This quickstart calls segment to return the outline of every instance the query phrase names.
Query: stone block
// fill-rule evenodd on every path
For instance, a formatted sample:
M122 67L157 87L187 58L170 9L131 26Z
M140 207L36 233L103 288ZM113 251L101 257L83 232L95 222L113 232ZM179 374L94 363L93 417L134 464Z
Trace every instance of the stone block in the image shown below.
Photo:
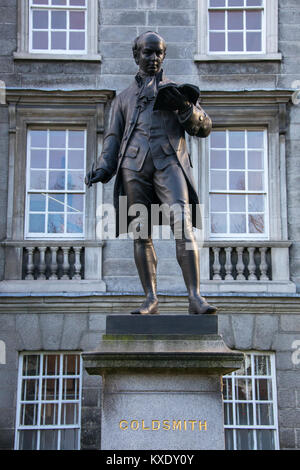
M59 350L60 348L62 336L64 318L64 314L40 314L40 323L42 343L42 349L49 350Z
M247 350L252 349L253 345L254 320L254 315L243 314L239 315L232 315L232 322L233 332L235 340L235 349Z
M117 25L124 26L131 25L135 26L140 25L146 25L146 13L143 11L121 10L123 11L108 10L104 10L102 14L102 25Z
M180 10L193 9L197 8L194 0L157 0L157 9L170 10L175 10L179 9Z
M24 350L38 350L42 349L42 341L40 325L39 320L39 316L35 314L16 314L16 329L20 336L23 343Z
M79 350L80 341L82 334L87 328L87 316L85 312L81 314L65 314L64 317L63 329L62 333L61 346L60 344L61 349L70 350Z
M14 428L1 428L0 431L0 450L13 450L14 448L14 438L15 432Z
M281 450L288 449L295 449L295 429L289 428L281 428L283 429L279 429L279 434L280 448Z
M149 24L153 25L162 26L194 26L196 21L195 13L191 10L183 11L155 11L149 11Z
M102 0L101 3L102 8L105 9L124 9L124 0ZM134 11L137 7L137 0L126 0L126 9L134 9Z
M125 26L119 25L118 27L112 26L108 26L102 25L100 29L100 41L102 40L106 42L117 42L117 43L125 41L131 44L133 40L136 36L137 31L136 26Z
M100 314L90 314L89 317L88 322L88 326L89 330L96 331L105 331L106 323L106 315Z
M280 318L280 325L282 330L286 332L292 332L290 333L296 332L300 332L300 314L298 315L282 315Z
M273 315L256 315L255 320L254 332L253 339L253 347L258 350L270 350L274 337L278 330L278 317Z

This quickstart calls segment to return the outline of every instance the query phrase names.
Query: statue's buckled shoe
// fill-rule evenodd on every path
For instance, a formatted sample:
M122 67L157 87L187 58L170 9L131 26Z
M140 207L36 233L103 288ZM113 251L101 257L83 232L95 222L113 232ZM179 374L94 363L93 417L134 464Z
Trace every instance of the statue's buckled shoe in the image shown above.
M200 300L196 299L190 299L189 302L189 314L214 314L217 312L217 308L213 306L212 306L205 301Z

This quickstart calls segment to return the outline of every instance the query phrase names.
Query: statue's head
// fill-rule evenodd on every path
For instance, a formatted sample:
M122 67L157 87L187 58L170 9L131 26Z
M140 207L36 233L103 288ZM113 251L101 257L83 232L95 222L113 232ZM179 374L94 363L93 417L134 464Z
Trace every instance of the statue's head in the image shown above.
M156 32L150 31L143 33L135 39L132 47L133 53L134 58L136 63L139 67L141 71L148 75L153 75L159 72L166 54L166 44L164 39Z

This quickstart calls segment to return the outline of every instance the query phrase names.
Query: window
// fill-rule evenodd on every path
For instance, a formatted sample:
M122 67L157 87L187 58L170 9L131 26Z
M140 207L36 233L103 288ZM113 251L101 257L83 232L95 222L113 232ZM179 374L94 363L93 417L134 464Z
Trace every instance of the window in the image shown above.
M87 15L87 9L86 0L31 0L30 7L30 52L41 52L45 51L49 52L53 51L60 52L85 53L86 49Z
M29 353L20 355L19 370L16 439L15 448L19 450L78 450L80 446L80 414L81 392L81 358L79 354L73 353Z
M198 31L197 52L195 56L195 61L228 60L232 61L255 60L281 60L281 55L278 51L278 0L198 0Z
M210 237L225 237L236 238L245 237L260 238L268 236L268 203L267 138L266 130L254 129L250 130L244 129L234 130L217 130L211 133L209 142L210 164Z
M84 236L85 190L84 180L86 161L86 131L82 129L29 129L28 134L27 167L27 188L25 234L29 237L66 237L71 238Z
M98 53L98 0L20 0L18 8L18 48L14 55L15 59L22 59L73 60L82 60L101 61L101 57Z
M264 27L264 4L263 0L210 0L208 13L209 15L209 53L222 52L231 53L242 52L246 53L251 52L264 52L264 43L263 39Z
M231 450L273 450L279 448L278 440L277 421L277 407L275 373L275 359L273 354L255 353L246 353L244 366L239 370L223 377L224 412L225 420L225 433L226 449Z

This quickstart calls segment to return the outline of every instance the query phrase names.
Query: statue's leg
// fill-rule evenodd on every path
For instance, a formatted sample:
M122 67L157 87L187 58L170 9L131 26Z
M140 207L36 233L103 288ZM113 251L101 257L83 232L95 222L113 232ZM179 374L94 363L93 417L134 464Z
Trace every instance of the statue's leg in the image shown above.
M155 188L162 203L168 204L170 207L174 206L177 210L171 212L171 218L170 223L176 242L176 257L181 269L186 287L188 292L189 302L189 314L210 314L216 312L216 307L209 305L205 299L200 293L200 276L199 253L197 244L193 230L189 203L188 186L181 168L177 163L173 163L160 172L156 172L156 180Z
M149 238L147 239L138 239L134 240L134 257L138 272L146 297L146 299L140 307L132 312L134 314L158 314L158 307L157 290L156 277L157 259L152 240L153 239Z
M148 156L145 161L141 171L135 171L124 168L122 170L123 185L127 198L128 210L136 205L143 205L146 209L144 217L138 206L137 209L139 215L131 220L132 227L134 232L134 257L139 277L146 296L145 300L139 308L131 312L134 314L158 314L158 304L156 284L156 277L157 259L151 237L151 226L149 217L153 195L152 175L154 170L152 159Z

